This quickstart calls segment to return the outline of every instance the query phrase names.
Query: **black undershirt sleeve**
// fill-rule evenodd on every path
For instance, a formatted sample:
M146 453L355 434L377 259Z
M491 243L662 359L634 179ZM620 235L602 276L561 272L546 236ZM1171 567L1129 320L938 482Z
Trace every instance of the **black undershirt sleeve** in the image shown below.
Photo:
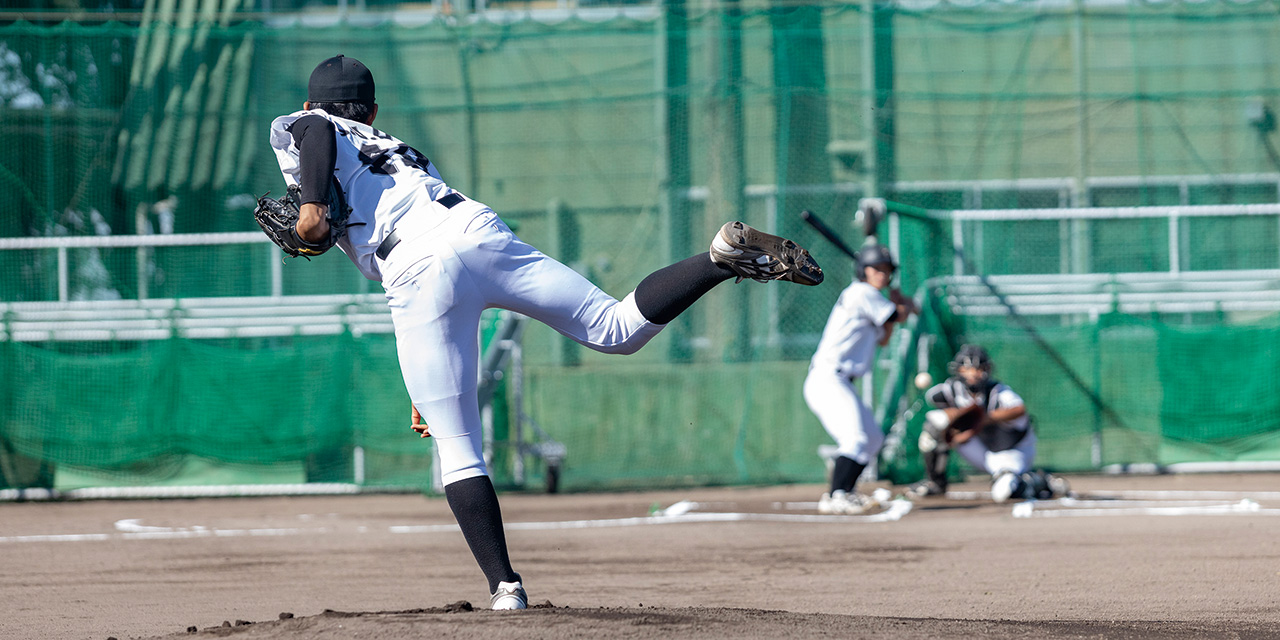
M336 151L335 128L332 122L319 115L311 114L298 119L289 127L294 143L300 152L299 184L303 203L313 203L328 204L330 186L336 163Z

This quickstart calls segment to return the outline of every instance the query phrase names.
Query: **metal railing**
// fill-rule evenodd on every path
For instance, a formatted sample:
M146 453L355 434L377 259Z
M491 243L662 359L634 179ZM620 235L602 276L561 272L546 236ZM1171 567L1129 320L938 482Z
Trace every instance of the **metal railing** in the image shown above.
M283 291L283 273L280 250L262 232L227 232L221 233L141 235L72 236L0 238L0 250L56 250L58 302L70 302L69 249L135 249L137 268L136 292L139 299L148 299L149 283L146 266L151 257L151 250L156 247L233 245L238 244L262 245L270 250L264 250L263 264L269 267L271 296L280 297Z

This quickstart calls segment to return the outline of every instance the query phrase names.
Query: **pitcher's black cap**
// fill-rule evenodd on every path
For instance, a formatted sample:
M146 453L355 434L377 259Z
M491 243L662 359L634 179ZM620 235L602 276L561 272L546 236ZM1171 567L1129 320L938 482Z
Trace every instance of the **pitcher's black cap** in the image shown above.
M322 61L310 75L308 90L308 100L312 102L352 102L373 103L375 99L374 82L371 72L358 60L340 55Z

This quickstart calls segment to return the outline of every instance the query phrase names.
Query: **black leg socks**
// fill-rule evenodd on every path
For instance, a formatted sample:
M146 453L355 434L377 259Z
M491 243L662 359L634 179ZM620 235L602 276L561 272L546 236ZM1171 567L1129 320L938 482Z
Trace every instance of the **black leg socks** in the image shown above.
M923 455L926 472L930 481L934 482L938 487L944 491L947 489L948 481L947 473L949 460L949 451L941 451L936 449Z
M635 289L635 301L639 310L648 321L655 324L667 324L690 306L699 298L719 283L733 277L733 272L712 262L709 253L703 253L662 268L646 277Z
M860 464L848 457L842 455L836 457L831 481L831 491L841 490L847 493L852 493L856 482L866 465Z
M477 562L488 580L490 593L495 593L499 582L520 582L520 576L513 569L510 563L498 500L490 478L486 476L475 476L446 485L444 489L447 501Z

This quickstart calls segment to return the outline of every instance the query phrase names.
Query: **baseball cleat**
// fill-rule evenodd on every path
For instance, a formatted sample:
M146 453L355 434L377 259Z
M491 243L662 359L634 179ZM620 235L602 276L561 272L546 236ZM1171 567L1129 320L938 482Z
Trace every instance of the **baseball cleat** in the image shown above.
M521 582L500 582L496 591L491 597L491 610L513 610L526 609L528 600L526 593Z
M1021 497L1025 486L1020 476L1010 471L1003 471L994 478L991 487L991 493L993 501L997 503L1003 503L1014 497Z
M1051 474L1046 474L1052 498L1072 497L1073 495L1068 481L1064 478Z
M923 480L908 487L903 494L910 499L924 498L925 497L945 495L945 490L936 483L930 480Z
M876 502L867 496L856 493L847 493L843 491L837 490L821 497L818 504L818 510L820 514L833 515L860 515L877 506Z
M824 278L822 269L806 250L790 240L759 231L741 222L730 222L722 226L711 244L710 253L713 262L728 268L736 274L738 283L745 278L763 282L770 280L785 280L808 286L820 284Z

